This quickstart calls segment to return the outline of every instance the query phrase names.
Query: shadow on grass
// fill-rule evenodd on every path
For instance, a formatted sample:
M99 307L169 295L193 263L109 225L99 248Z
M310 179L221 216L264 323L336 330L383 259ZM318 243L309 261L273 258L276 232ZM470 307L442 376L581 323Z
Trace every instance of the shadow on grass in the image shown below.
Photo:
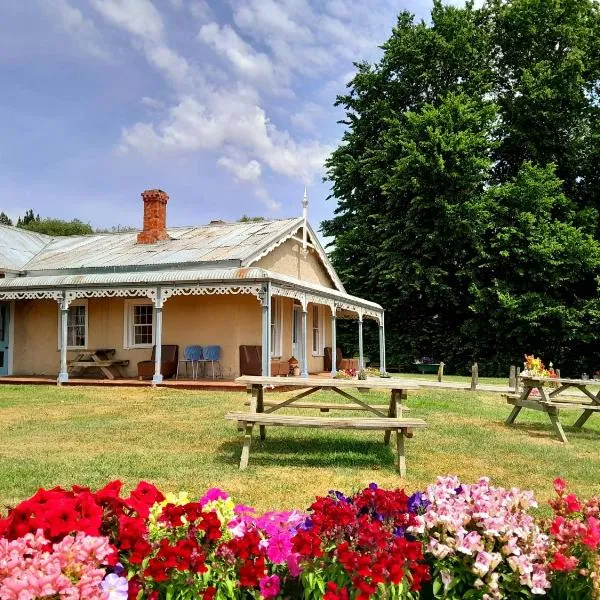
M538 438L544 438L549 437L554 438L558 441L557 435L549 421L547 425L540 422L530 423L516 423L505 427L528 433L533 437ZM563 429L565 433L570 441L577 439L586 440L591 440L595 441L600 439L600 431L587 428L578 429L572 426L562 423Z
M394 441L388 446L383 445L383 431L379 441L368 441L350 438L344 439L324 439L284 437L272 438L261 441L258 435L253 436L250 452L249 466L257 466L270 467L277 466L316 467L342 467L378 469L394 469L396 452ZM228 441L220 444L219 462L239 464L243 441L243 436L236 440Z

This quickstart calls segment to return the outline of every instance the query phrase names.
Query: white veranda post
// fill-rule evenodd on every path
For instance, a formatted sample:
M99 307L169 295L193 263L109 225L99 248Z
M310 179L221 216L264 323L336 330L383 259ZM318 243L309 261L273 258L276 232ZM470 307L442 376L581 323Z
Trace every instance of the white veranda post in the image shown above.
M68 323L69 301L65 293L65 295L60 302L61 329L60 327L60 370L57 381L58 384L65 383L69 380L67 361L68 333Z
M385 344L385 336L384 315L382 312L379 321L379 339L380 361L380 371L383 375L386 371L386 367Z
M155 385L156 384L162 382L163 378L161 371L162 355L162 333L163 311L163 306L162 293L160 288L158 288L154 302L155 324L156 329L155 340L155 371L151 382Z
M301 323L302 335L302 339L301 346L302 350L301 355L302 353L301 377L308 377L308 366L307 345L308 341L307 330L307 302L305 298L302 303L302 318Z
M363 342L363 317L362 313L359 313L358 318L358 322L359 344L359 370L364 370Z
M271 376L271 362L270 358L271 352L271 295L271 286L268 282L262 289L260 294L262 311L262 367L261 371L263 376Z
M331 371L333 376L335 376L337 372L337 355L336 351L337 345L336 335L337 335L336 329L337 321L336 314L336 310L335 306L332 307L331 326Z

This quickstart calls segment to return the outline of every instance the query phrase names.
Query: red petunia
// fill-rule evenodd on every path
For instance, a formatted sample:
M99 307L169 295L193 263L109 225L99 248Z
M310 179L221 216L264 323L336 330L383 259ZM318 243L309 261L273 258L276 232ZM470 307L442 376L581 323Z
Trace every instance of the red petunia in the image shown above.
M578 559L572 556L567 558L564 554L559 552L555 552L553 561L549 565L550 569L557 571L569 572L575 569L578 563Z

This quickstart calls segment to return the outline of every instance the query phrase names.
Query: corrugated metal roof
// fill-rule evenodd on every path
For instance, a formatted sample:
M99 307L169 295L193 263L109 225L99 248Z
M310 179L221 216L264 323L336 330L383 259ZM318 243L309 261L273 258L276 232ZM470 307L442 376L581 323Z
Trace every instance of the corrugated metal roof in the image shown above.
M56 271L66 269L105 269L129 267L147 267L177 264L228 261L242 261L301 225L302 218L259 222L214 224L198 227L168 228L170 239L152 244L136 244L137 232L57 237L41 236L36 244L20 235L22 230L5 226L0 233L0 267L30 271ZM5 243L13 249L11 254L3 252Z
M0 270L7 270L18 271L47 245L52 239L52 237L9 226L0 225Z
M258 267L221 269L217 268L204 268L183 270L179 269L152 271L142 271L111 273L29 276L0 279L0 298L3 291L79 288L141 286L147 285L190 284L222 283L260 281L272 281L288 287L310 291L322 296L346 301L356 305L377 310L383 310L380 305L336 290L276 273Z

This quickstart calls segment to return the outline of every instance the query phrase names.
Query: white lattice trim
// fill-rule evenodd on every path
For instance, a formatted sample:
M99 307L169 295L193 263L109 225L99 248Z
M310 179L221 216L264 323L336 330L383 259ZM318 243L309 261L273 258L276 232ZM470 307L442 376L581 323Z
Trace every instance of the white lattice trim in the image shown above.
M57 290L30 290L28 291L12 291L0 292L0 300L28 300L32 299L34 300L49 299L57 301L61 301L64 296L64 292Z
M66 293L66 299L70 302L76 299L85 298L115 298L138 297L145 297L155 301L157 297L157 288L113 288L109 289L91 289L69 290Z
M348 311L354 313L360 318L364 317L368 318L372 318L381 323L381 312L376 311L353 304L314 294L307 293L299 289L289 288L273 285L271 289L272 295L292 298L298 300L302 305L304 310L306 310L308 303L318 304L328 306L334 314L338 309ZM342 315L340 318L356 318L354 317L346 317Z
M161 292L162 302L166 301L169 297L181 295L185 296L194 295L211 295L240 294L254 295L259 301L262 289L262 285L247 285L224 284L216 286L193 286L171 287L162 287Z

